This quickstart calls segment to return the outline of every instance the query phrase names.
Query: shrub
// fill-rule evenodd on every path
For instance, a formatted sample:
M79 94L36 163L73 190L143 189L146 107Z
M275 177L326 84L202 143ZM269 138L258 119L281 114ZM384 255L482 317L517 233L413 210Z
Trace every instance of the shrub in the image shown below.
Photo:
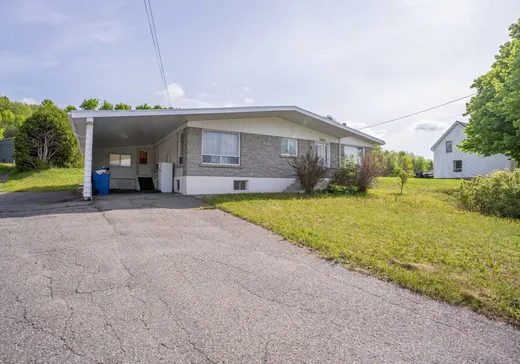
M404 186L408 181L409 178L413 176L413 173L405 170L400 167L395 167L394 169L394 173L397 178L397 182L399 185L400 189L400 193L402 196Z
M78 145L66 114L63 110L58 109L54 104L47 103L42 105L34 114L27 118L20 128L14 142L15 146L15 150L14 157L17 168L21 170L28 169L44 169L50 166L61 167L81 167L82 160Z
M381 168L379 163L377 159L371 154L365 154L361 157L360 161L357 178L356 179L356 185L358 192L366 192L369 188L373 186L375 178L381 174Z
M330 185L340 186L355 189L357 174L358 176L358 167L355 162L354 156L350 155L343 160L341 165L333 175L330 181Z
M484 214L495 215L503 217L520 218L520 169L517 169L512 172L507 170L495 172L488 176L479 176L471 180L462 182L458 190L458 197L460 205L467 210L476 211Z
M356 164L353 155L343 160L342 164L334 174L330 181L329 192L337 195L341 190L345 193L354 192L366 192L373 184L376 177L379 176L381 171L379 163L374 156L370 154L366 154L361 157L359 165Z
M290 166L295 169L296 179L299 183L306 193L310 195L318 183L326 174L327 170L322 161L322 160L310 152L308 152L304 155L296 158L289 161Z

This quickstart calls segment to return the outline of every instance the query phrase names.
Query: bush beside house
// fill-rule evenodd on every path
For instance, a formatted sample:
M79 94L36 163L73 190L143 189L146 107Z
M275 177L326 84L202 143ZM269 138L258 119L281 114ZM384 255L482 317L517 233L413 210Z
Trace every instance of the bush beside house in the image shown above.
M15 149L14 158L16 163L16 167L20 170L37 169L44 169L50 167L63 167L68 168L81 167L82 160L77 141L74 135L66 113L51 102L43 103L43 104L34 114L27 118L20 128L15 140Z

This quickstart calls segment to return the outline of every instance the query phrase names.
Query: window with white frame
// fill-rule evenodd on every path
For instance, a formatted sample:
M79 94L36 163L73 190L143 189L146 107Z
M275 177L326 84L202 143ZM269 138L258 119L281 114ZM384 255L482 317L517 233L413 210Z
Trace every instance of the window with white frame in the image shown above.
M446 153L452 153L453 150L452 145L452 141L446 141Z
M350 158L352 155L356 164L360 164L361 163L361 159L364 153L364 149L363 147L349 146L344 146L344 158Z
M283 138L281 140L281 155L284 156L297 156L298 154L298 146L297 139L293 139Z
M203 131L202 138L202 163L207 164L240 165L239 140L239 134L207 131Z
M109 156L109 165L112 166L130 167L131 165L131 156L127 154L120 154L110 153Z
M234 180L234 190L237 191L247 191L247 180Z
M328 167L330 166L330 148L329 144L321 143L315 143L314 149L315 151L315 155L322 160L323 164Z
M456 172L462 172L462 160L454 160L453 163L453 171Z
M184 131L183 131L178 134L178 144L177 142L178 148L178 164L181 165L183 164L184 157L183 152L184 154Z

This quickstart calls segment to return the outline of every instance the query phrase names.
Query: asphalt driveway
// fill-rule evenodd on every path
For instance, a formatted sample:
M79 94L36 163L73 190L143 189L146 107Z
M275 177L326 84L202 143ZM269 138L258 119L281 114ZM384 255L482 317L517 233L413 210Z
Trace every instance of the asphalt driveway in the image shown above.
M514 363L520 359L520 331L505 324L491 321L471 311L427 299L386 283L327 262L265 230L217 210L201 210L199 200L183 196L134 194L109 196L91 205L81 203L40 206L26 206L25 210L0 210L0 362L11 363L361 363Z

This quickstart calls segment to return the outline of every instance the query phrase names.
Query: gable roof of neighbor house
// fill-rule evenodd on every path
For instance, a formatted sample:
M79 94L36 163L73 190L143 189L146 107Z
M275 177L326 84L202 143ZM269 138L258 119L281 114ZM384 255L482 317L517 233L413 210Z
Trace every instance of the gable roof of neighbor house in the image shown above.
M431 151L435 150L434 149L455 127L459 125L463 127L464 129L467 125L468 124L460 121L457 121L443 134L431 148Z
M86 118L92 117L97 119L116 118L131 118L129 119L154 117L163 118L181 118L185 121L201 120L201 118L213 120L218 119L254 118L263 117L279 117L320 132L340 138L354 136L382 145L386 143L382 140L332 120L295 106L256 106L254 107L201 108L193 109L123 110L76 110L69 113L69 118L75 132L77 124L82 121L86 122Z

